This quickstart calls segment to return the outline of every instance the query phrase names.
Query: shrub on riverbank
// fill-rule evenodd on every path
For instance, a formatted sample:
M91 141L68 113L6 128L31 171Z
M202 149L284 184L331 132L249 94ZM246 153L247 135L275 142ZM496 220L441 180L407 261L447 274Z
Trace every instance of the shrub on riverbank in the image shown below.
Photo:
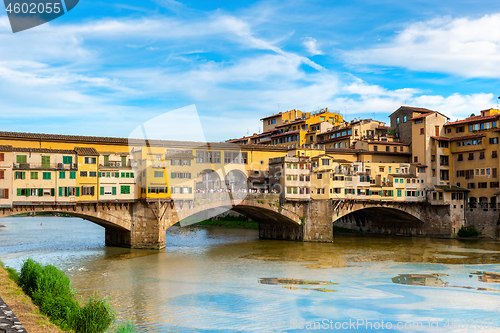
M458 233L457 233L459 237L476 237L482 234L477 230L476 229L474 225L472 225L466 228L463 226L459 229Z
M82 308L76 298L76 293L71 287L71 281L61 270L52 265L43 266L30 258L23 263L19 277L19 284L28 296L32 298L35 304L39 306L41 312L50 318L53 322L64 330L73 331L80 333L99 333L104 332L109 328L116 318L115 314L106 300L99 300L92 296ZM130 329L118 332L133 332L133 324ZM123 327L119 325L118 328Z

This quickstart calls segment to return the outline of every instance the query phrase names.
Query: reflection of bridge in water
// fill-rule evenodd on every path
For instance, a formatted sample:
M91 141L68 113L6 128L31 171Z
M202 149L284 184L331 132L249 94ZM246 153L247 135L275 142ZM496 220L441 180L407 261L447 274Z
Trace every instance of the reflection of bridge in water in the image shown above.
M182 225L212 217L229 210L235 211L259 223L259 234L261 238L306 241L332 242L333 238L333 225L364 231L391 234L449 236L451 232L449 208L445 206L434 206L423 203L411 202L388 202L364 200L316 200L292 201L271 193L219 192L215 193L194 193L194 200L150 199L141 199L128 202L106 202L42 205L20 205L0 210L0 218L23 213L44 212L53 212L66 214L92 221L106 229L106 245L158 249L165 247L166 229L179 221Z

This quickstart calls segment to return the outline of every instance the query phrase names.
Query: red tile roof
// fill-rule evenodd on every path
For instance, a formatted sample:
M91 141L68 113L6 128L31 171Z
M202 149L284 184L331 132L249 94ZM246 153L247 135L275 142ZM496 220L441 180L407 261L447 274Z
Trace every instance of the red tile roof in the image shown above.
M13 149L14 148L10 145L0 145L0 151L12 151Z
M75 147L75 150L78 155L87 156L99 156L99 154L95 148L87 147Z
M35 148L30 148L16 147L12 149L15 152L23 152L42 153L50 153L69 154L76 154L76 150L67 150L55 149Z
M433 111L428 113L422 114L420 115L412 118L409 120L415 120L417 119L426 117L433 114L439 114L444 117L448 119L450 118L436 111Z
M276 117L279 116L283 115L282 114L282 112L278 112L280 113L276 114L262 118L259 120L263 120Z
M403 109L404 110L410 110L416 112L424 113L437 112L435 111L424 108L414 107L406 106L402 106L399 108L390 115L389 116L389 117L393 115L395 113Z
M300 132L300 130L295 130L297 131L292 131L281 133L275 134L271 136L272 138L276 137L289 135L291 134L295 134Z
M465 119L460 120L453 122L446 123L444 126L450 126L458 124L463 124L473 122L477 122L485 120L494 119L498 118L500 115L496 114L498 115L484 116L479 115L477 116L469 117Z

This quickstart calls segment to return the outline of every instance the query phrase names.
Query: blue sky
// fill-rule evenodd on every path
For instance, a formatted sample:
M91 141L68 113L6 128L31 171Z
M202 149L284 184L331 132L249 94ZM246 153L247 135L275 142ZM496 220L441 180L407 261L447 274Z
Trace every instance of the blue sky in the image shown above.
M125 137L140 124L171 110L195 104L208 141L221 141L257 132L263 128L259 119L274 113L295 108L306 112L326 107L342 113L348 121L356 117L371 117L388 122L387 116L401 105L425 107L445 113L454 120L496 105L500 90L500 1L290 1L180 1L176 0L132 1L81 1L71 12L49 23L13 35L3 7L0 14L0 130Z

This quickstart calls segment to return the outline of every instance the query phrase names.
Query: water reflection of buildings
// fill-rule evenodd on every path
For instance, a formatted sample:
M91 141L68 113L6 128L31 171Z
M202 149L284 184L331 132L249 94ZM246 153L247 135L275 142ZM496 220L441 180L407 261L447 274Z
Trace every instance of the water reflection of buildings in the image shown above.
M448 282L445 282L438 278L439 274L400 274L397 276L392 278L393 283L412 285L428 286L435 287L443 287L447 286Z

